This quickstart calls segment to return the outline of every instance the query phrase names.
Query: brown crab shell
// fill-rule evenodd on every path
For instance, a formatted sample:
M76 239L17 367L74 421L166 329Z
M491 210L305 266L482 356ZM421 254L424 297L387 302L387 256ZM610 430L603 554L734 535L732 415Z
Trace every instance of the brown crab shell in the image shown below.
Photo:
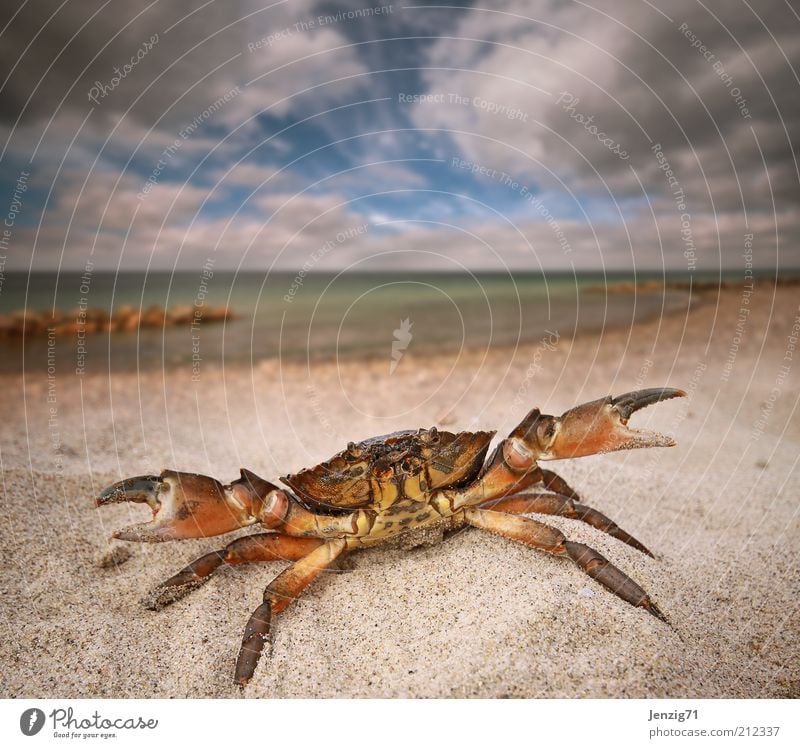
M349 444L347 449L316 466L282 478L283 482L294 491L300 501L313 511L332 512L371 508L381 510L401 501L426 502L434 489L458 487L474 480L480 472L490 443L496 432L488 431L451 433L433 428L399 432Z

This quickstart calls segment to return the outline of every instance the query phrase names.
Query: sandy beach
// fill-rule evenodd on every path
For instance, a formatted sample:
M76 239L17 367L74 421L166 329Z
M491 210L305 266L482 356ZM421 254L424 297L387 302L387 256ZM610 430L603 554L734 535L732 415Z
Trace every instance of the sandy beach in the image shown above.
M159 613L140 604L147 591L201 554L223 546L231 537L149 545L109 542L112 530L147 518L148 509L128 504L96 510L91 499L102 487L122 477L175 468L232 480L242 465L271 480L326 458L350 441L403 428L496 429L503 437L533 406L555 414L581 402L648 386L679 386L691 395L638 413L632 423L674 435L676 448L611 454L549 465L578 489L586 503L606 513L655 552L655 560L577 521L546 518L573 539L592 545L641 584L670 619L672 628L617 599L569 563L476 530L461 531L441 545L405 552L380 548L352 555L352 569L327 574L277 619L272 656L262 662L244 697L799 697L800 693L800 522L798 517L800 433L800 366L798 289L758 283L742 318L740 290L707 291L691 310L637 326L574 339L557 329L538 345L487 352L468 350L431 359L416 357L412 344L391 376L388 359L304 366L273 361L224 369L204 368L195 382L190 369L76 377L68 342L53 352L54 376L48 379L46 361L34 362L24 378L8 375L0 378L0 458L2 470L0 695L7 697L240 697L231 678L244 624L281 563L223 569L205 586Z

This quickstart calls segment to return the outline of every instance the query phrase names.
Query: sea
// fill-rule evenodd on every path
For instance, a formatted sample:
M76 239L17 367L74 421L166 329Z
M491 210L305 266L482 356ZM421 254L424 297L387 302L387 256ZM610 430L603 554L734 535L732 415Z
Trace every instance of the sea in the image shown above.
M411 350L418 356L467 348L482 350L533 343L548 335L564 339L609 328L624 328L666 314L683 313L701 297L689 285L699 281L682 276L585 274L579 275L436 273L330 274L202 272L5 274L0 292L0 314L8 315L23 309L47 316L53 309L69 312L84 307L112 312L122 307L189 307L201 311L227 305L237 317L220 323L200 322L193 326L142 328L131 332L95 333L80 341L66 333L54 339L45 335L0 339L0 372L45 368L57 349L61 370L80 362L83 373L190 366L200 360L205 365L250 365L266 359L303 362L380 357L388 359L399 350ZM701 280L706 284L720 281L719 274Z

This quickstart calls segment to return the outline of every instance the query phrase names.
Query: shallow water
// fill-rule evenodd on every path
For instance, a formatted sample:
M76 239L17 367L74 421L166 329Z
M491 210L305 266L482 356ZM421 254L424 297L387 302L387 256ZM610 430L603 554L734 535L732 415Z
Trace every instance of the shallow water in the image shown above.
M645 290L606 293L605 289L633 277L439 274L399 273L376 275L345 273L339 275L239 274L215 272L209 279L198 273L159 273L93 274L87 284L79 273L7 277L0 299L0 314L24 308L40 311L76 309L84 298L89 307L110 311L126 304L140 309L156 303L160 307L230 305L239 318L222 324L202 323L192 331L188 326L139 330L131 333L97 334L86 337L85 372L191 365L193 359L204 364L237 363L273 358L293 360L374 357L399 360L404 352L454 351L464 347L480 350L536 342L547 336L568 339L581 332L623 327L664 314L687 310L690 300L689 290L664 288L662 277ZM61 334L53 343L46 335L2 342L1 371L46 368L48 353L58 356L60 370L70 370L77 361L77 339Z

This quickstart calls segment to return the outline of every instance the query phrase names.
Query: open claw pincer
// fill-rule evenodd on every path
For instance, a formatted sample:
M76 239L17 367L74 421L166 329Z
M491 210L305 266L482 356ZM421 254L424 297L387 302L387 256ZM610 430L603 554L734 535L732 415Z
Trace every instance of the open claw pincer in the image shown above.
M160 476L147 475L124 479L105 488L95 500L95 505L99 507L109 504L125 502L146 503L156 510L158 503L157 497L161 482Z
M96 500L97 507L120 502L148 503L153 513L152 521L126 527L113 533L114 537L123 540L143 542L153 542L214 536L256 523L255 506L260 500L258 492L263 486L254 484L254 476L244 471L241 479L227 486L208 476L165 469L159 476L148 475L129 478L118 482L103 490Z
M544 460L571 458L629 449L674 446L675 442L671 437L655 432L628 428L628 421L634 413L656 402L687 395L682 390L664 387L629 392L617 397L606 397L572 408L558 417L545 415L536 410L532 411L512 435L521 438L536 455L537 459Z

